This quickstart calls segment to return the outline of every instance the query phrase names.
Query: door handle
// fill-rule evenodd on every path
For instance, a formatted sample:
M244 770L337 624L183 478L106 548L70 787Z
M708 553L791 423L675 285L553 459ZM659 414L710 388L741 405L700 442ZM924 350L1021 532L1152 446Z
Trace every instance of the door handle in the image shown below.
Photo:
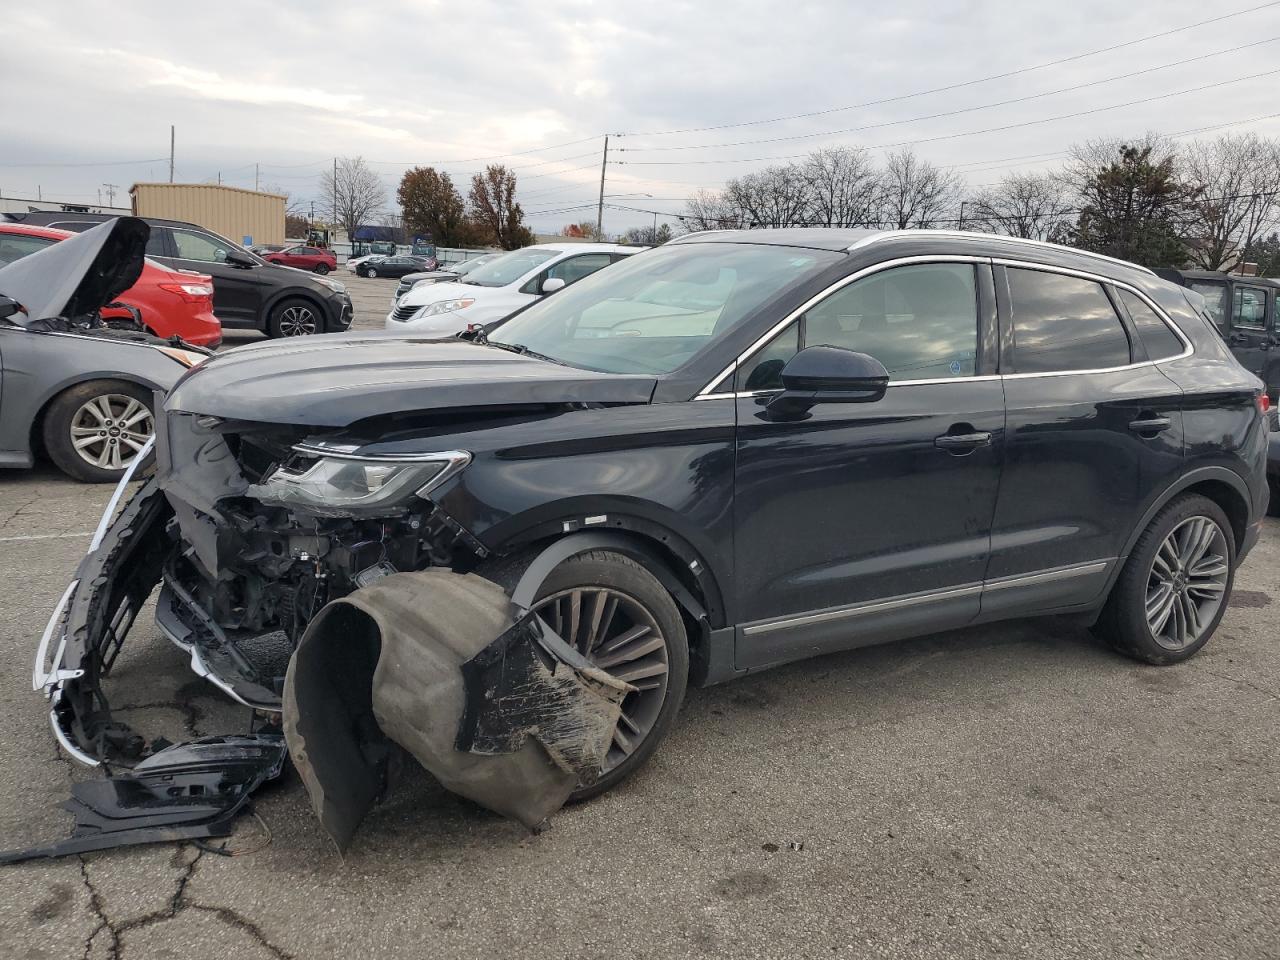
M1167 429L1172 425L1172 421L1168 418L1162 417L1151 417L1151 418L1132 420L1128 425L1130 430L1137 433L1155 433Z
M934 443L936 448L958 452L967 452L977 447L991 445L993 435L989 432L973 432L962 434L946 434L936 437Z

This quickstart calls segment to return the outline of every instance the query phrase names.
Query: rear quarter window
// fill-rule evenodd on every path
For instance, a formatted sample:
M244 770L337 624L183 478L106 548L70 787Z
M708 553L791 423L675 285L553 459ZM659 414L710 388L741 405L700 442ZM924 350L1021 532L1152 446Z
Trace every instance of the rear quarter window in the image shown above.
M1148 359L1154 361L1171 358L1183 352L1184 347L1180 339L1144 300L1127 290L1119 290L1119 295L1146 350Z

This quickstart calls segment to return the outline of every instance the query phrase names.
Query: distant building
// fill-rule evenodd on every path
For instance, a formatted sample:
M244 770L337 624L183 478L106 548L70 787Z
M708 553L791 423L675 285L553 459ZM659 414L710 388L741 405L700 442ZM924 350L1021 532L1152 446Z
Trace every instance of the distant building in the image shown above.
M44 200L40 199L0 197L0 214L15 213L25 213L35 211L86 213L128 215L132 212L130 208L93 204L82 204Z
M131 187L132 212L138 216L179 220L191 222L246 245L285 242L285 196L213 184L138 183Z

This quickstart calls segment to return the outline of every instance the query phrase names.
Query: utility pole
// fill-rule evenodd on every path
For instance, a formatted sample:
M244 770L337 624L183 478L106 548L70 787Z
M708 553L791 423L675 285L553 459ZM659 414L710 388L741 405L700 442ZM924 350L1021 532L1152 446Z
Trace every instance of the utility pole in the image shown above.
M169 161L169 183L173 184L174 180L175 143L175 127L171 124L171 137Z
M330 237L329 241L331 245L336 241L336 232L338 216L338 159L335 157L333 161L333 180L332 184L333 194L333 216L330 225ZM348 236L349 243L353 239Z
M964 215L965 201L961 200L959 208L959 220L957 229L962 231L964 226Z
M602 223L603 213L603 205L605 184L609 137L607 134L604 139L601 173L597 218L596 233L598 239L603 239Z
M255 162L255 191L259 191L259 164Z
M222 180L221 173L222 172L218 171L217 176L217 183L219 186L222 184Z
M107 193L108 206L114 206L114 196L119 187L118 185L107 183L103 183L102 187Z

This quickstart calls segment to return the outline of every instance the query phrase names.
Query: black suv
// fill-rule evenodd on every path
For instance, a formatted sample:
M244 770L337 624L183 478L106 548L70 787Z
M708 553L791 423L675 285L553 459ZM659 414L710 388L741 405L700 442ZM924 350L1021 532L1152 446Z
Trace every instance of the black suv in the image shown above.
M142 218L152 227L146 255L172 268L191 270L210 275L214 281L214 311L225 328L257 329L273 337L297 336L346 330L351 324L354 309L344 284L299 270L266 262L262 257L209 230L190 223L152 218ZM34 211L23 214L6 214L10 220L80 232L113 217L104 214Z
M156 621L212 682L257 711L282 711L290 749L327 826L343 836L385 786L386 762L398 742L451 788L530 823L567 798L606 790L640 765L671 726L689 683L710 684L817 654L1017 617L1073 613L1124 654L1155 665L1186 660L1209 640L1225 611L1237 566L1257 541L1267 506L1265 396L1180 288L1133 264L1030 241L944 231L767 230L698 233L628 258L489 327L446 339L378 334L319 339L302 351L268 343L215 357L182 377L158 417L157 470L78 572L53 680L55 730L73 749L95 755L123 742L95 680L124 633L116 627L162 581Z

